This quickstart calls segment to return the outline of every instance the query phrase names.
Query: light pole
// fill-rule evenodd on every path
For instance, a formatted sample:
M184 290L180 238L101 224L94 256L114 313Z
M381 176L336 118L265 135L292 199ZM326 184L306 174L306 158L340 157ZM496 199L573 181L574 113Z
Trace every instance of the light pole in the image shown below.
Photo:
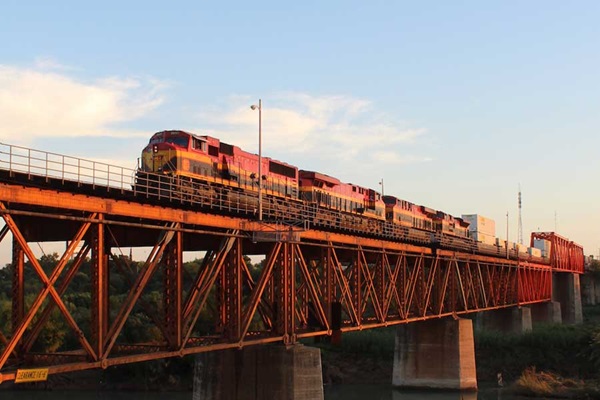
M253 110L258 109L259 117L259 127L258 146L259 144L258 151L258 220L262 222L262 189L261 191L262 183L262 114L262 102L260 98L258 104L259 105L252 105L249 107Z
M509 259L509 213L507 210L506 217L506 258Z
M385 196L384 195L384 181L382 177L381 180L379 183L380 184L382 189L381 190L381 197Z

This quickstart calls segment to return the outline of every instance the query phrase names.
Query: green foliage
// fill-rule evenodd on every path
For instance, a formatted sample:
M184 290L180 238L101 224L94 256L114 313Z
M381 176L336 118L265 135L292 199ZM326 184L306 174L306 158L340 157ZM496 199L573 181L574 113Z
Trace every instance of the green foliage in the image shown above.
M61 297L77 324L86 335L90 335L91 307L92 301L91 262L88 258L82 264L69 284L66 291ZM49 319L45 324L33 348L34 351L49 352L81 348L80 343L60 311L55 307ZM122 255L118 260L120 265L125 266L126 274L121 273L114 261L110 261L110 289L109 308L111 321L115 318L129 293L138 273L142 270L144 263L132 261ZM132 342L159 342L164 339L161 331L139 305L135 306L126 323L119 340L126 340ZM0 269L0 330L9 338L11 330L13 266L9 264ZM159 319L163 301L163 280L162 267L159 268L143 291L142 298L156 313ZM29 260L24 267L25 283L25 313L31 307L42 286L41 281ZM51 275L60 258L57 253L43 255L38 261L47 276ZM202 260L196 260L183 266L184 270L194 276L200 267ZM73 264L70 260L55 286L59 287L66 274ZM34 318L34 322L40 317L43 309L52 302L48 297ZM208 322L212 318L207 315L205 318Z
M526 334L511 334L495 332L478 332L475 336L476 358L478 378L482 380L494 380L497 373L501 371L505 379L510 380L517 379L526 368L534 366L539 370L554 372L563 376L590 377L595 374L594 364L590 357L590 343L596 327L589 326L546 325L538 327Z
M358 355L362 355L379 359L392 359L395 348L395 337L396 327L389 327L387 328L373 329L361 331L348 332L343 334L341 342L339 345L328 344L322 343L317 346L322 349L324 353L331 352L340 352Z
M165 391L173 388L188 389L192 389L192 383L194 364L194 356L190 356L182 358L173 358L157 360L146 362L112 367L104 371L104 380L109 389L120 388L131 388L149 390Z
M592 261L591 259L589 266L589 270L592 272L600 273L600 260L593 259Z

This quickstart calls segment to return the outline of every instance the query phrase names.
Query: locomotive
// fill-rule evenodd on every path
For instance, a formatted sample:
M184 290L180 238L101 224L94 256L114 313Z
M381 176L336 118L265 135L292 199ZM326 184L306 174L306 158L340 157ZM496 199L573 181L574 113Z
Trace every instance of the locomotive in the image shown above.
M298 199L298 168L267 157L262 157L261 163L262 177L258 178L258 156L244 151L237 146L230 145L210 136L201 136L178 130L156 132L142 152L136 179L136 189L152 194L159 192L168 197L196 197L210 201L222 201L226 196L231 204L234 197L238 205L256 205L259 180L265 196Z
M329 213L311 213L316 218L321 218L317 224L349 228L364 225L372 233L374 228L381 230L384 222L413 230L436 233L469 239L468 223L457 217L392 196L383 196L376 190L349 183L345 183L336 178L316 171L300 170L295 166L267 157L261 157L262 176L258 176L259 157L211 136L199 135L179 130L166 130L154 134L142 152L136 179L136 191L150 194L165 193L170 197L203 199L208 203L224 202L231 206L256 207L259 184L264 196L272 203L298 210L301 205L309 205L315 210L329 210Z

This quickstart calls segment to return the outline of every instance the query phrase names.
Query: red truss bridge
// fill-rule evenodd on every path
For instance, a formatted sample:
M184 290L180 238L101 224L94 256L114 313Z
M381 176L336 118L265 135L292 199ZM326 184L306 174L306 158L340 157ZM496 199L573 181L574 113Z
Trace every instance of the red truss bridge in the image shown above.
M53 374L274 342L290 344L306 337L338 336L342 333L541 302L552 300L552 271L583 272L578 252L555 237L557 252L548 259L521 258L516 253L478 254L471 250L442 245L432 235L413 237L406 230L383 223L336 226L337 213L305 204L289 204L275 198L264 198L264 222L256 221L255 208L224 195L224 191L180 192L167 188L154 190L163 183L158 175L146 174L145 185L135 184L135 170L14 146L0 145L0 214L5 223L0 232L0 240L12 240L10 324L0 327L0 382L14 380L18 369L43 367ZM51 352L37 350L37 344L52 315L58 315L70 328L70 340ZM143 312L160 333L160 341L135 342L127 332L133 310ZM70 286L79 273L90 276L88 294L92 305L82 310L70 300ZM34 252L39 244L62 242L64 251L52 269L40 264ZM195 251L204 255L198 268L193 271L183 268L184 253ZM147 258L141 267L127 256L131 248L149 248ZM131 289L114 301L114 279L124 280ZM158 282L162 291L159 299L146 297L149 282ZM260 269L253 270L245 256L264 256Z

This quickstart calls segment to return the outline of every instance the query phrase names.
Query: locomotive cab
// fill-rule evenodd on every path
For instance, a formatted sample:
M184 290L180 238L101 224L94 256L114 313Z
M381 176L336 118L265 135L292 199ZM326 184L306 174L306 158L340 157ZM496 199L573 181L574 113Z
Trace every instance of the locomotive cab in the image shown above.
M142 154L140 170L145 172L166 173L178 170L178 152L184 151L188 151L190 142L191 134L181 131L161 131L152 136L148 144L144 149Z

